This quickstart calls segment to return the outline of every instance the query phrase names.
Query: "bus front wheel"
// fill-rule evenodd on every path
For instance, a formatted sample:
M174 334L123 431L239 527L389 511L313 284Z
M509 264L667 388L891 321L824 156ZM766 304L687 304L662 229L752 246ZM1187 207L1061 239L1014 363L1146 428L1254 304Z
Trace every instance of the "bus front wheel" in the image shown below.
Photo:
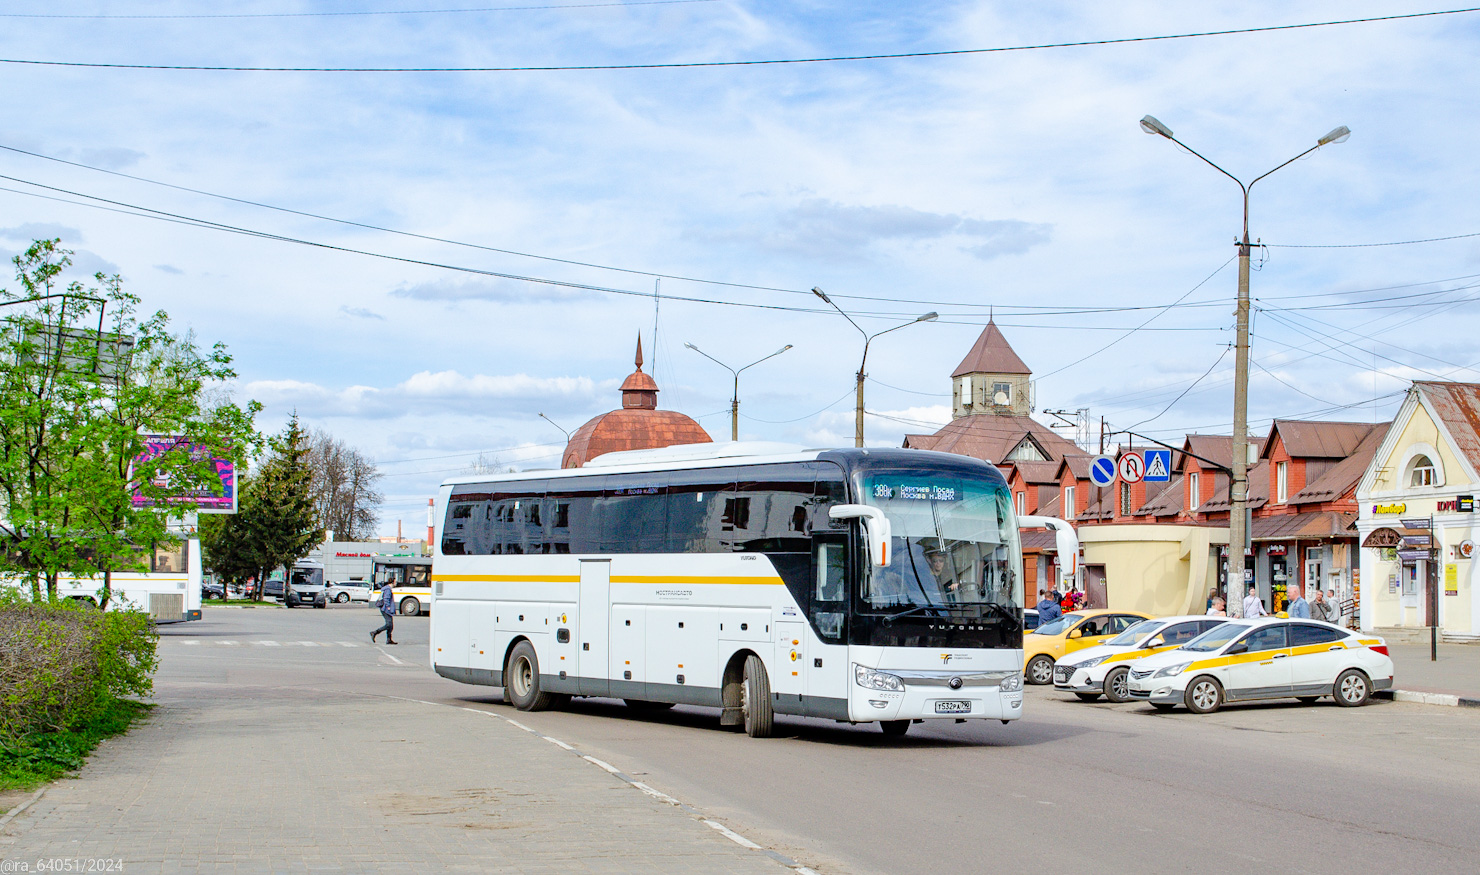
M553 696L540 688L538 659L533 646L527 641L520 641L510 654L506 675L505 698L519 710L526 711L547 710L553 703Z
M764 664L758 656L749 655L744 664L744 674L741 706L745 731L750 737L759 738L770 737L773 733L774 713L771 701L771 691L768 678Z
M408 597L401 600L399 607L400 613L407 616L418 615L420 612L420 605L419 600L414 597Z

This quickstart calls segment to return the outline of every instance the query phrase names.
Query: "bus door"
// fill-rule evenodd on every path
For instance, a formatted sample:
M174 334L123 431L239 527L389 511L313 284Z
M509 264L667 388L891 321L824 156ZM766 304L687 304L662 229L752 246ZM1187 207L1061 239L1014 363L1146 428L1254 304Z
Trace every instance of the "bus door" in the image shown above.
M579 688L580 694L610 696L609 671L610 601L610 560L581 560L576 631L580 645L577 655L577 675L580 679Z

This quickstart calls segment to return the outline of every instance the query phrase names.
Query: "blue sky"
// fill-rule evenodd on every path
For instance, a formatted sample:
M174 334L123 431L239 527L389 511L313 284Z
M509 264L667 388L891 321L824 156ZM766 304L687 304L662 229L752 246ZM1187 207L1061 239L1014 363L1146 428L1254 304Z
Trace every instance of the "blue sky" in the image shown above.
M1303 250L1276 245L1382 243L1480 232L1474 98L1480 79L1480 13L1315 29L1094 47L865 62L662 70L399 74L190 72L0 65L7 100L0 145L275 206L487 247L640 271L632 274L399 236L215 199L0 150L0 175L197 218L386 255L637 292L621 295L463 273L195 228L0 191L0 249L7 258L34 236L62 236L86 270L116 270L152 306L237 355L237 398L264 401L263 429L276 430L292 409L382 462L388 498L381 529L417 528L434 485L481 455L518 468L557 465L563 436L536 415L542 411L569 429L614 406L640 330L666 406L695 416L716 438L728 435L729 373L683 347L687 341L736 366L793 343L794 349L742 376L742 437L822 445L852 442L851 386L861 339L838 314L663 300L655 350L651 272L789 291L663 279L663 294L816 311L820 285L872 332L936 309L942 319L882 337L869 351L868 442L887 446L948 417L949 375L991 311L1036 375L1039 408L1077 408L1166 437L1230 428L1238 187L1168 141L1141 133L1136 120L1151 112L1191 146L1245 180L1280 164L1341 123L1355 133L1262 181L1253 191L1252 234L1265 242L1252 283L1255 304L1251 419L1308 414L1363 420L1391 415L1409 378L1480 379L1474 285L1480 280L1480 237L1406 246ZM719 1L452 14L143 19L0 19L0 58L254 66L516 66L759 59L990 47L1289 24L1417 11L1389 2L1199 4L758 2ZM458 3L381 0L336 4L262 0L247 3L68 3L64 14L252 14L449 8ZM1158 310L1053 315L1042 307L1158 307L1183 300L1131 335ZM55 5L16 0L6 12L56 14Z

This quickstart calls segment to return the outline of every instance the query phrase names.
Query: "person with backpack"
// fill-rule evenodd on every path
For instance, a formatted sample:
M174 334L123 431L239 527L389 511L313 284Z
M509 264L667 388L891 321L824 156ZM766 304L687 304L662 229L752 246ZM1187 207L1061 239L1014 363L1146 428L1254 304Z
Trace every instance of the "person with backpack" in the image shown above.
M371 641L375 642L379 632L385 632L387 639L386 643L390 645L396 644L392 637L393 631L393 621L396 610L396 605L392 585L388 583L381 588L378 606L384 618L384 624L379 628L371 633Z

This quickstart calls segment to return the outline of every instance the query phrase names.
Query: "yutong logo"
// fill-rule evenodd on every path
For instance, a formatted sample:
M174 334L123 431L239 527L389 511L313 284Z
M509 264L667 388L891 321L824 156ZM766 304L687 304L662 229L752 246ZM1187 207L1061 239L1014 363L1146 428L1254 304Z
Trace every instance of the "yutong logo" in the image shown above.
M985 631L988 627L984 625L962 624L927 624L927 628L931 630L954 630L977 631Z

